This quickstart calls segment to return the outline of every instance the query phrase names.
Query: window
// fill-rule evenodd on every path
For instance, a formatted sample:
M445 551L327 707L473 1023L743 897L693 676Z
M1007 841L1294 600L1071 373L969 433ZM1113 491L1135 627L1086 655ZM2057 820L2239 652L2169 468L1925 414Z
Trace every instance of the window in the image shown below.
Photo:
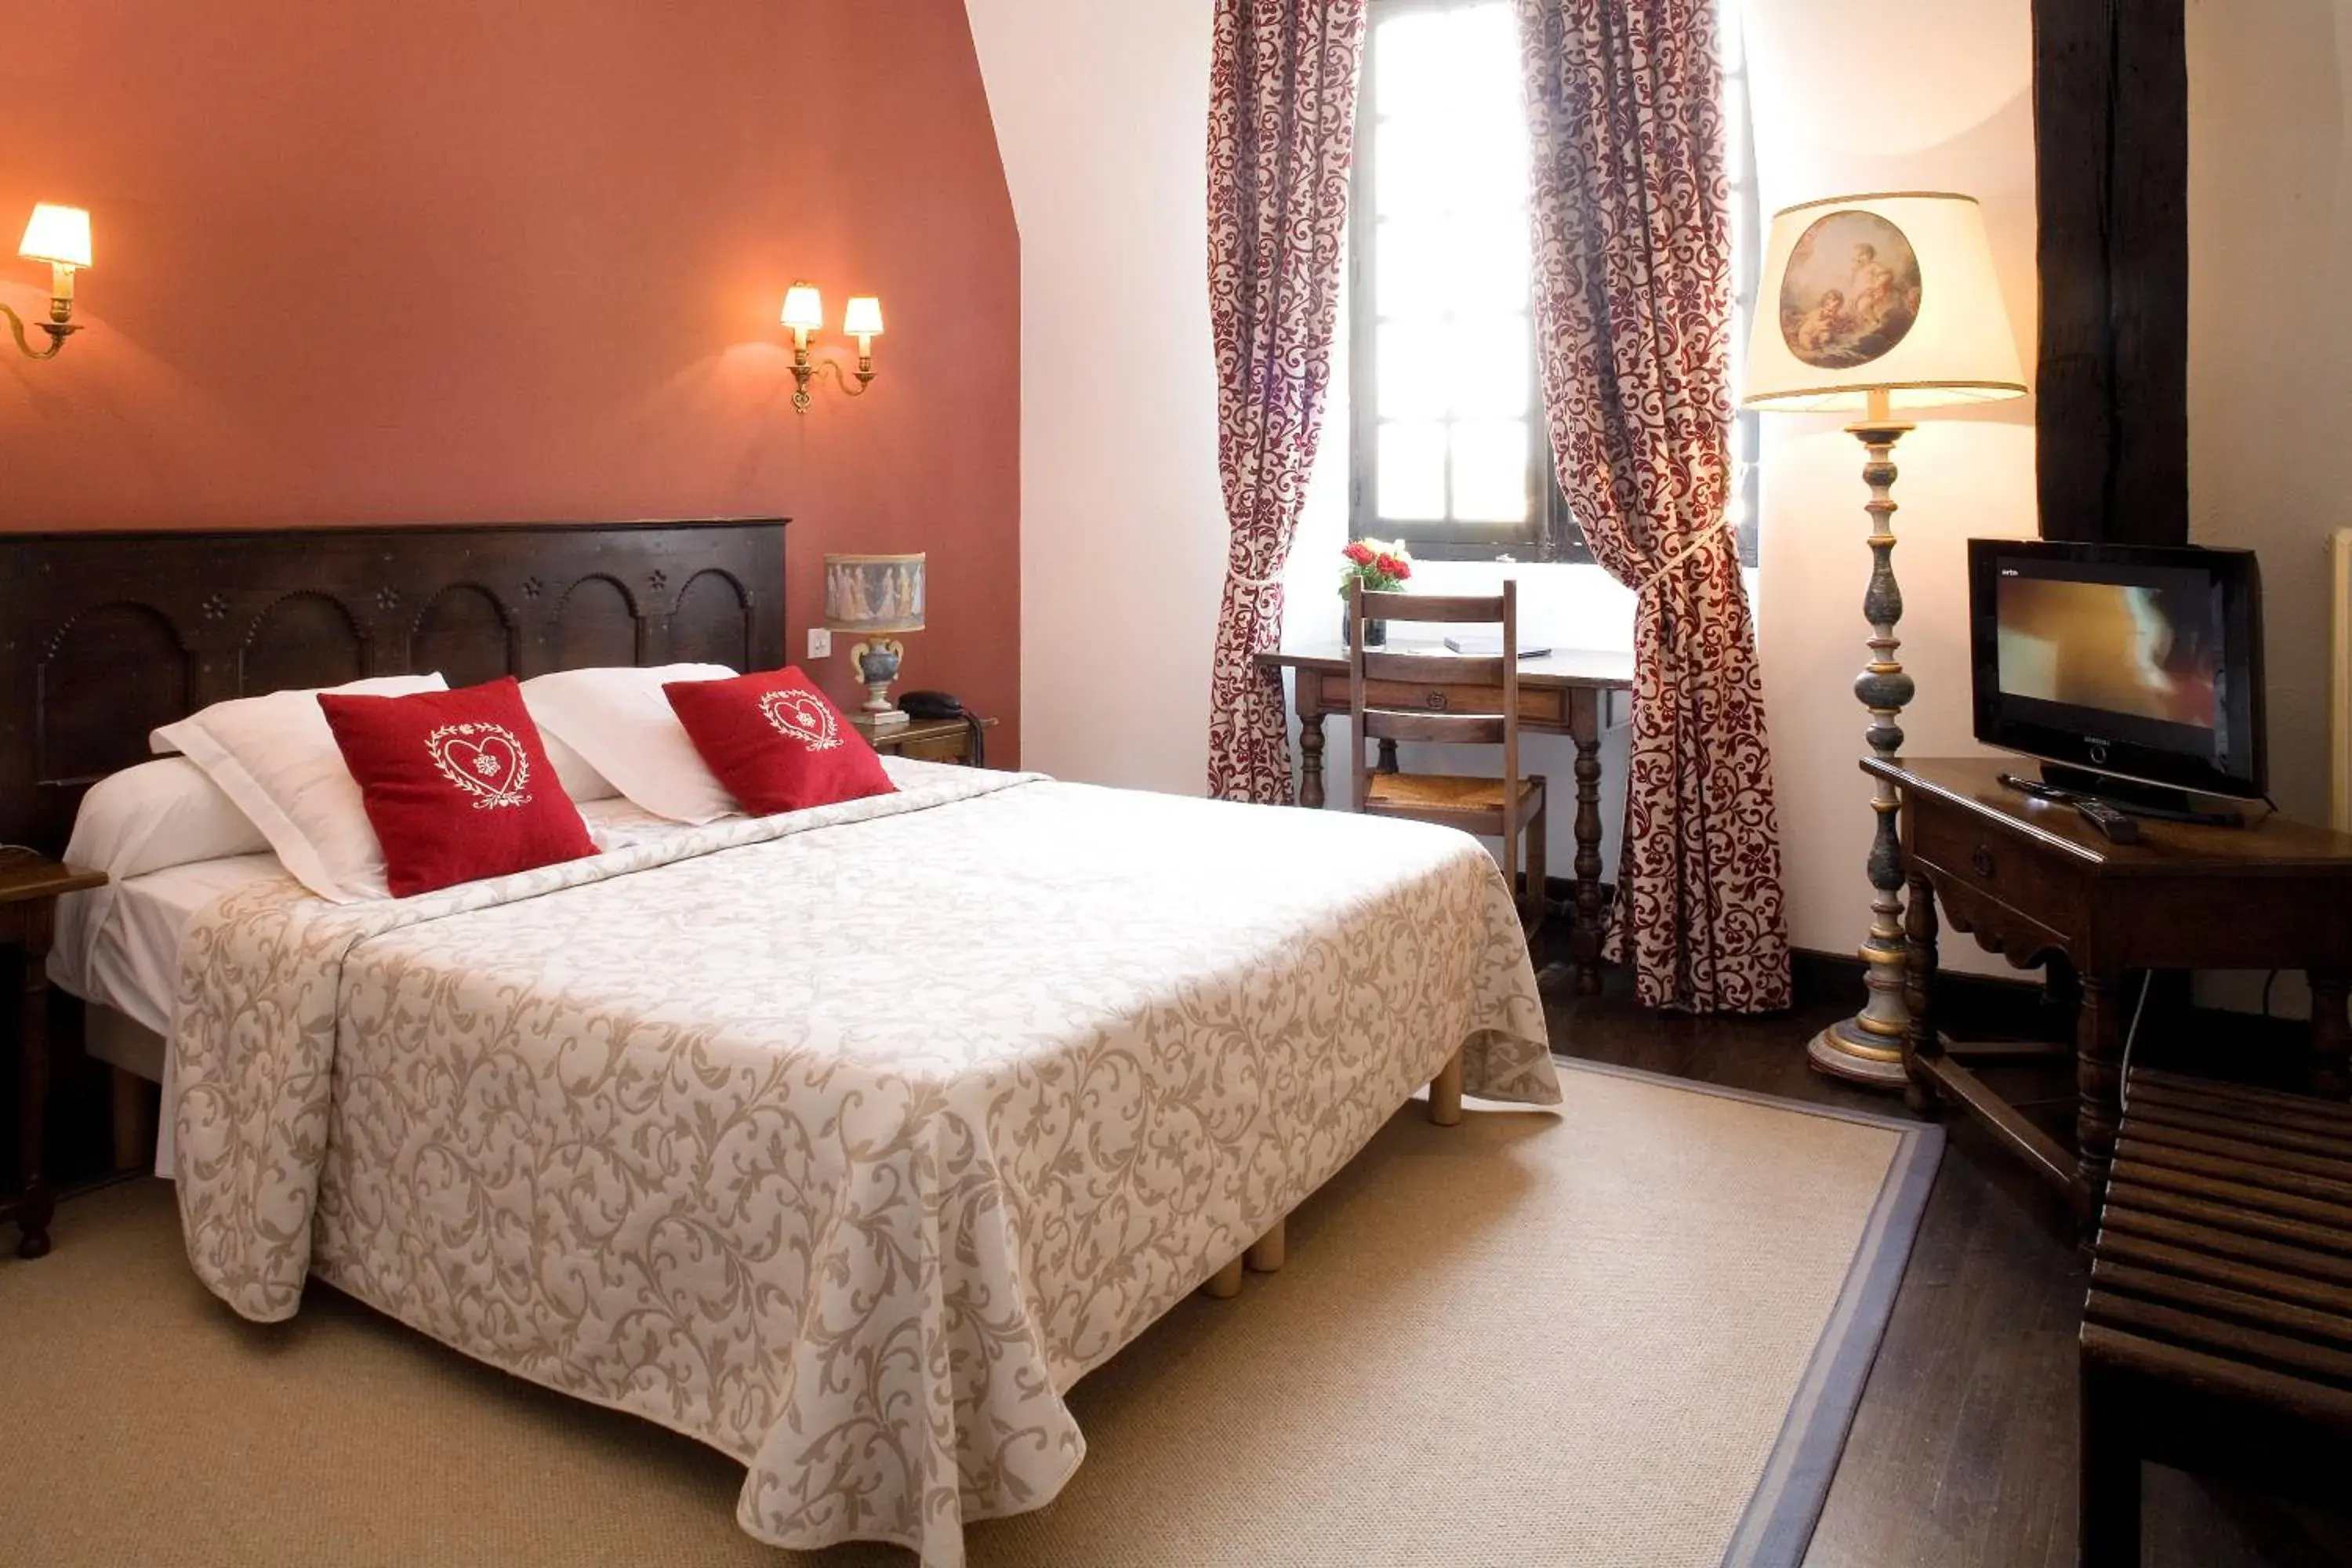
M1402 539L1428 558L1590 561L1590 554L1557 481L1543 416L1532 323L1528 135L1514 4L1509 0L1374 0L1360 113L1350 288L1351 526L1355 534ZM1737 342L1754 296L1759 232L1734 0L1724 0L1733 192ZM1734 518L1740 523L1742 560L1754 563L1755 416L1744 414L1734 424Z

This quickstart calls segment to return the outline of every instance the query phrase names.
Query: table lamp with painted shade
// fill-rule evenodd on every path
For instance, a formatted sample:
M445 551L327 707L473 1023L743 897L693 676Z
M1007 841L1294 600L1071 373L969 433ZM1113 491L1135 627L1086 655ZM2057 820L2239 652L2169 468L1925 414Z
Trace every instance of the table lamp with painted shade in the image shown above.
M867 686L868 699L854 720L870 730L906 724L908 717L889 700L888 687L900 669L904 648L890 634L924 630L926 598L926 555L918 554L827 554L824 558L826 625L833 630L863 637L848 652L859 680Z
M1874 754L1892 759L1903 747L1898 718L1916 689L1896 658L1902 602L1893 567L1893 447L1916 426L1900 416L1912 410L2019 396L2027 389L1979 205L1972 197L1941 193L1891 193L1824 199L1785 209L1774 216L1744 374L1744 405L1765 410L1855 412L1846 429L1864 443L1873 565L1864 604L1871 658L1853 689L1872 718L1865 738ZM1906 955L1896 796L1892 784L1880 781L1873 798L1876 826L1867 868L1874 892L1870 931L1858 952L1868 966L1863 1011L1819 1034L1808 1047L1812 1065L1836 1076L1897 1089L1906 1082L1900 1047L1912 1021L1903 994Z

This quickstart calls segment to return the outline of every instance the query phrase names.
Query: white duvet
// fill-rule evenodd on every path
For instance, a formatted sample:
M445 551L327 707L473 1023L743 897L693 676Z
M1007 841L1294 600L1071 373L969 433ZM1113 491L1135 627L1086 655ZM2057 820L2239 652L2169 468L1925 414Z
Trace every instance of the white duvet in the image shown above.
M760 1540L801 1549L871 1537L914 1546L931 1568L961 1563L962 1523L1049 1501L1085 1451L1062 1394L1336 1171L1460 1047L1472 1094L1544 1104L1559 1098L1536 989L1507 886L1475 840L1418 825L1071 786L1034 777L897 765L902 794L805 813L682 830L587 860L401 901L334 908L278 881L233 892L191 926L175 1024L177 1180L190 1259L209 1288L250 1319L290 1317L311 1272L426 1333L547 1386L663 1422L746 1463L739 1519Z

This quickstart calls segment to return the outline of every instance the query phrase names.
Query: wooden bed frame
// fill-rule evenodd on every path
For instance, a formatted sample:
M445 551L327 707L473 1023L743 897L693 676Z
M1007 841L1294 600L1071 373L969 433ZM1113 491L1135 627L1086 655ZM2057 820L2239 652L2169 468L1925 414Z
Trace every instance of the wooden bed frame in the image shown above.
M0 841L61 853L83 792L108 773L149 759L148 731L221 700L389 674L442 671L453 686L571 668L700 660L759 669L785 663L783 519L665 522L438 525L272 531L64 533L0 536Z
M783 519L608 524L440 525L274 531L117 532L0 535L0 841L61 854L83 792L109 773L149 759L148 732L218 700L373 676L439 670L453 686L572 668L707 660L752 670L785 663ZM1244 1268L1272 1273L1285 1263L1287 1226L1280 1220L1203 1287L1213 1297L1237 1294ZM1458 1052L1430 1085L1428 1117L1441 1126L1460 1122L1464 1064ZM117 1141L124 1118L118 1068Z

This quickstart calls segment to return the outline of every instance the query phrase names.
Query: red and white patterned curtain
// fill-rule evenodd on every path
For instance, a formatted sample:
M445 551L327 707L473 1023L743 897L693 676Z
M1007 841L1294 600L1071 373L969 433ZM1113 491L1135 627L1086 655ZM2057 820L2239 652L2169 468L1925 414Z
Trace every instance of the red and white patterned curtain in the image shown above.
M1517 0L1532 138L1538 328L1549 424L1563 488L1598 563L1638 594L1633 747L1610 956L1632 962L1642 1004L1696 1012L1773 1010L1790 1004L1790 964L1772 770L1752 620L1726 513L1731 487L1729 346L1733 298L1723 68L1718 49L1718 0Z
M1214 650L1208 784L1215 797L1287 805L1294 795L1280 675L1257 668L1255 655L1278 647L1285 604L1281 580L1313 466L1328 395L1353 152L1355 111L1365 32L1365 0L1217 0L1208 146L1211 312L1219 385L1220 460L1231 538Z

